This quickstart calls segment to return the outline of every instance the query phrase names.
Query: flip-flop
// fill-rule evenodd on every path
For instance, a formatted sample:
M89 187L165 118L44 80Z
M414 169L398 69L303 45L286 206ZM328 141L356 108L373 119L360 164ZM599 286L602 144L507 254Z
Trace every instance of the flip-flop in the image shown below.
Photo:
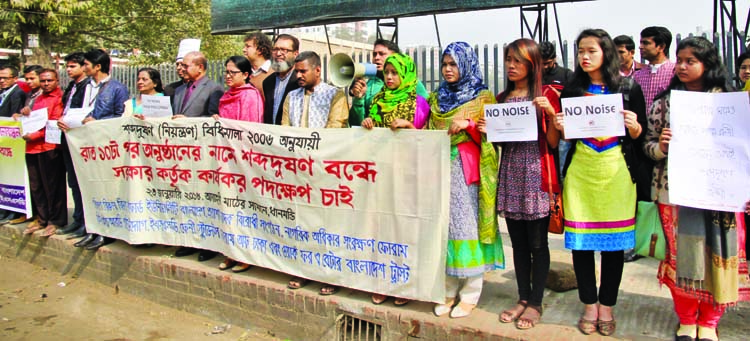
M339 287L337 286L329 285L325 285L320 289L319 294L325 296L332 295L339 291Z
M57 230L57 226L51 224L46 227L41 235L43 237L49 237L56 234Z
M394 305L397 306L403 306L409 303L411 300L403 298L396 298L394 301Z
M499 321L503 323L511 323L517 320L523 313L527 305L527 302L519 300L513 308L504 311L500 313ZM523 308L518 311L514 311L519 305ZM508 318L503 318L506 317Z
M387 299L388 301L389 296L378 294L373 294L371 297L372 303L373 303L377 305L384 303Z
M517 329L521 330L525 330L533 328L536 324L540 322L542 314L542 306L528 305L527 306L523 313L516 321L515 325ZM530 309L534 310L539 314L533 318L525 317L526 313Z
M297 277L291 278L287 286L290 289L294 290L299 289L303 287L308 284L309 280L303 278Z

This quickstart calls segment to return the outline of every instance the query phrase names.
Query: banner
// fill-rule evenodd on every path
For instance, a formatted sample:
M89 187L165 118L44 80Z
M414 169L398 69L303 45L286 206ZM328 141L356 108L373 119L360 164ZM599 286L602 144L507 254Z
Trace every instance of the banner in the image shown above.
M560 99L564 114L564 134L566 139L573 139L616 136L621 136L625 135L624 117L622 113L623 109L623 100L621 94L611 94L609 95L583 96L579 97L565 98Z
M304 129L209 118L139 120L131 117L90 122L83 127L70 130L67 135L83 197L88 231L135 243L154 243L186 246L214 250L241 261L317 281L373 292L425 301L440 302L445 298L444 288L450 188L449 141L445 131L338 129Z
M0 167L0 209L4 209L22 213L31 216L31 199L29 187L28 175L25 160L26 144L21 134L21 122L10 120L0 120L0 163L3 167Z
M745 210L745 204L750 198L750 103L747 92L719 93L690 92L671 90L670 124L672 135L669 146L668 169L670 202L678 205L729 212L741 212Z

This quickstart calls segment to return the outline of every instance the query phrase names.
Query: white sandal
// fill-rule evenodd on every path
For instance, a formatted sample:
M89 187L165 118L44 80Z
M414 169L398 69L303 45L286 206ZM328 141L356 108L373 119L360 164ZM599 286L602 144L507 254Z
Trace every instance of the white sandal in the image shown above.
M434 307L433 311L436 316L440 317L445 315L451 312L451 310L455 302L455 298L446 298L446 303L442 304L436 304Z
M461 302L453 308L450 313L450 317L453 318L462 318L468 316L473 310L476 306L476 305L467 304L462 302Z

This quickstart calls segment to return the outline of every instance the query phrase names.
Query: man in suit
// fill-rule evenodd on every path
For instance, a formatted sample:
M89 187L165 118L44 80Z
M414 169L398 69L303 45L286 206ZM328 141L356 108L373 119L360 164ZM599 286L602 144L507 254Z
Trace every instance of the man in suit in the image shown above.
M10 117L14 114L19 112L24 105L26 100L27 94L16 84L19 70L12 66L0 66L0 117ZM16 219L20 218L21 214L7 210L0 209L0 225Z
M264 109L264 123L271 124L280 125L281 121L283 104L289 92L299 88L296 75L294 71L294 60L299 54L299 40L294 36L287 34L281 34L276 38L272 52L272 62L271 67L275 72L264 79L263 90L265 96Z
M188 82L178 87L175 91L174 105L173 109L174 113L174 118L189 117L209 117L218 113L218 109L219 101L224 92L222 87L206 77L207 65L207 60L201 52L189 52L184 58L182 62L182 66Z

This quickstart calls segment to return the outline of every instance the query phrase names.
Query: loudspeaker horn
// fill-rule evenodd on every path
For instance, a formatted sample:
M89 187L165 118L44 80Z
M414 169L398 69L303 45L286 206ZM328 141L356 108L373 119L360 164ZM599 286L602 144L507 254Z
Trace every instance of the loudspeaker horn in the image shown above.
M338 87L345 87L350 85L355 78L366 77L371 77L375 76L377 72L377 68L375 64L363 63L355 63L353 59L348 55L344 53L339 53L334 55L329 63L329 67L331 74L331 80L334 85Z

